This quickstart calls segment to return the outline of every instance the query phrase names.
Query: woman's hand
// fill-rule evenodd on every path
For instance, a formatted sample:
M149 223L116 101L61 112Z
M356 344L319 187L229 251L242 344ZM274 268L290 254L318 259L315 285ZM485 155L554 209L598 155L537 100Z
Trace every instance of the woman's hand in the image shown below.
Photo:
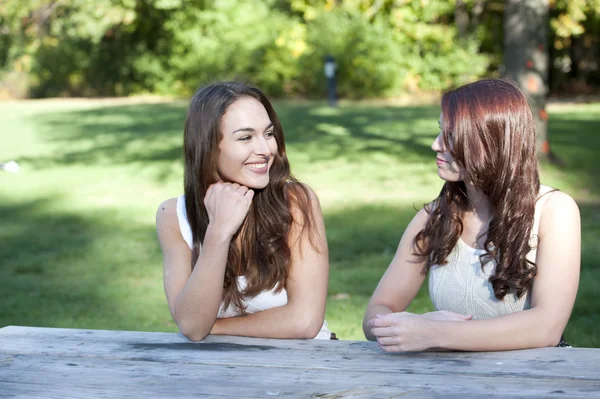
M421 351L429 348L435 346L432 339L431 329L433 321L421 315L405 312L401 312L382 315L378 315L367 323L371 329L370 332L376 337L379 347L383 350L388 352L407 351Z
M470 320L472 316L466 316L446 311L438 311L420 315L406 312L394 313L383 315L378 315L369 321L367 325L371 328L370 332L376 337L379 347L383 350L388 352L409 351L420 351L439 346L436 344L436 334L440 332L437 323L441 321L463 321Z
M219 182L210 186L205 196L204 201L209 218L209 226L219 229L220 232L229 238L233 236L242 224L248 212L254 195L254 191L245 186L242 186L236 183L229 183Z

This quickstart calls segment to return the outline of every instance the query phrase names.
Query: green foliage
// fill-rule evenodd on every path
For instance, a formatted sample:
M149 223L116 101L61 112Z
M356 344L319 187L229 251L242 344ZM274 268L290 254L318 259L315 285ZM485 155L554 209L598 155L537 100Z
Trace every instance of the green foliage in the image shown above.
M5 0L0 3L0 97L5 92L40 97L56 96L123 95L150 92L187 96L205 82L227 79L241 79L254 82L274 96L324 96L323 56L330 54L336 58L339 95L351 98L397 95L407 91L446 90L481 76L501 65L502 1L462 0L463 14L467 16L468 24L455 27L456 1L434 0L184 0L39 0L35 1ZM551 20L557 70L554 80L569 64L594 65L598 45L600 0L557 0L552 3ZM581 38L577 48L587 54L579 60L571 60L570 48L576 38ZM571 74L586 77L598 73L580 68Z
M579 36L586 31L585 21L592 17L600 15L600 0L555 0L553 6L554 14L550 22L553 32L557 38L568 38L572 36Z
M402 76L402 69L397 67L402 62L401 51L397 48L393 30L379 21L372 23L366 20L357 12L337 9L319 14L317 18L307 23L307 45L309 49L301 59L302 85L308 93L324 94L326 88L323 67L323 62L326 55L332 55L336 61L336 77L339 95L354 98L384 95L399 87Z
M286 47L277 44L279 36L292 34L299 29L299 25L279 12L270 10L269 4L264 2L219 1L205 8L180 8L173 13L172 17L165 25L173 38L167 73L167 81L171 80L176 93L188 95L201 84L215 80L232 79L250 80L271 89L282 86L283 78L294 79L296 71L290 68L291 60Z
M453 10L445 1L380 2L356 1L276 1L231 0L184 2L177 0L101 0L94 2L80 0L23 2L19 0L6 0L0 7L0 71L24 73L28 77L29 95L37 97L71 95L121 95L143 92L155 92L188 96L201 84L214 80L241 79L254 82L273 95L322 95L324 91L323 56L333 54L338 62L339 95L353 98L392 95L408 90L444 89L485 71L485 58L476 55L478 45L460 46L451 40L454 29L441 18ZM460 62L469 57L470 63Z
M600 71L597 66L600 55L600 0L555 0L550 10L550 18L551 32L550 43L553 48L553 60L552 64L554 77L551 83L551 89L574 90L580 92L593 91L588 85L598 87L600 83Z
M4 60L4 68L26 73L30 76L31 95L35 97L70 95L121 95L153 88L147 85L147 72L139 60L150 53L161 56L160 47L161 40L167 39L161 26L169 11L153 7L151 2L131 0L127 1L103 0L92 2L81 0L59 2L53 1L21 2L8 0L3 10L4 21L11 22L3 27L18 38L18 44L13 45L12 52Z
M442 14L452 10L446 2L431 2L426 8L418 1L397 3L387 8L388 14L374 15L371 21L365 17L364 2L349 2L340 7L318 13L315 18L307 21L307 43L310 49L302 59L303 67L302 86L312 93L323 93L325 86L322 68L322 60L327 53L336 57L339 94L352 98L391 95L406 91L425 90L443 90L466 82L484 74L487 66L486 56L478 54L477 43L472 39L457 41L454 27L438 23Z
M401 35L400 45L406 49L405 60L408 70L408 78L404 85L414 89L422 88L430 90L442 90L460 85L473 80L485 73L487 65L487 56L478 53L478 41L474 38L457 39L456 28L452 25L442 23L443 19L453 12L453 7L450 3L441 1L427 1L427 7L423 6L424 0L405 0L397 3L396 7L391 10L390 17L391 23Z

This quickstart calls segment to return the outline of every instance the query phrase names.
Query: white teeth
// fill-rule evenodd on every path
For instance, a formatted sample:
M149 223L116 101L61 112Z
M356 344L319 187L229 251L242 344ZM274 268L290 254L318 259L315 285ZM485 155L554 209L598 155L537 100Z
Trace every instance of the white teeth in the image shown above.
M249 167L255 169L259 169L263 168L267 166L267 165L266 161L265 163L255 164L248 164Z

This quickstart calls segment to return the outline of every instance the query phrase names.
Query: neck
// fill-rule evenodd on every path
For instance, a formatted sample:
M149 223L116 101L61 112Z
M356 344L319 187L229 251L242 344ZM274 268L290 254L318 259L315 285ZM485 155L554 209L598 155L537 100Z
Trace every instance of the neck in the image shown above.
M467 192L467 196L472 204L473 208L471 211L478 216L481 220L489 219L492 214L492 206L487 196L480 191L470 182L465 181Z

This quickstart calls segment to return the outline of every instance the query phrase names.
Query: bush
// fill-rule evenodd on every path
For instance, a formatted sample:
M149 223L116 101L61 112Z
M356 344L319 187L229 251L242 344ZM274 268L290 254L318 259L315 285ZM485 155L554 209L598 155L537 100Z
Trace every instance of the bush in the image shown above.
M370 22L357 13L335 8L333 11L320 14L316 19L307 24L307 45L309 49L301 59L301 86L306 93L325 95L326 89L324 70L324 57L329 54L335 58L337 66L336 77L338 94L343 97L358 98L391 94L402 79L402 71L397 67L402 64L391 27L379 21Z
M6 0L0 14L0 72L19 72L27 75L29 95L37 97L58 96L126 95L143 92L189 96L201 85L217 80L240 79L255 83L271 95L282 96L299 95L324 97L326 89L323 65L325 55L334 55L337 65L338 96L350 98L391 96L413 90L444 90L480 76L485 72L487 57L477 54L478 41L456 40L454 27L441 17L451 15L452 7L445 1L431 1L428 7L423 7L420 1L405 1L373 13L365 9L367 3L347 1L335 6L331 2L321 5L300 1L267 0L263 1L229 0L190 2L179 0L112 0L57 2L42 0L36 3Z

